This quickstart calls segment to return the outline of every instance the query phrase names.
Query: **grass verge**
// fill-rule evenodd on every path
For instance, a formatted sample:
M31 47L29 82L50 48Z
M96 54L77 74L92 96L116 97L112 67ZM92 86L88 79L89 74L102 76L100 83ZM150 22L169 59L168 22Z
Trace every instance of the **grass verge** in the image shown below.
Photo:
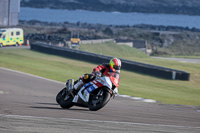
M174 104L193 105L200 105L200 88L199 84L200 80L200 74L199 70L200 68L200 64L179 63L164 61L166 65L167 64L174 64L174 67L181 68L188 70L191 74L191 81L178 81L166 80L127 71L121 70L121 78L120 82L119 93L128 95L141 97L145 98L154 99L162 103ZM90 73L93 68L97 66L97 64L93 64L86 62L79 61L61 57L41 53L29 50L17 49L0 49L0 67L3 67L28 73L41 76L47 78L64 82L68 79L71 78L77 79L81 75L85 73ZM145 58L134 57L138 60L154 64L162 64L161 60L152 59L143 57Z

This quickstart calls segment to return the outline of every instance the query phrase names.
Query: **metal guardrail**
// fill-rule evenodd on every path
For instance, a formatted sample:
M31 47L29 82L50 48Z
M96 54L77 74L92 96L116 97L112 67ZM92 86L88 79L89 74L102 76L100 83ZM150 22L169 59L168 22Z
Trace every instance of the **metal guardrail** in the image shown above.
M147 64L139 62L122 59L121 58L122 64L122 69L135 72L162 78L166 79L175 80L182 80L189 81L190 79L190 73L183 71L169 68ZM37 51L46 53L51 54L62 56L78 60L90 62L99 64L102 63L109 62L109 60L113 57L97 54L79 50L55 46L44 43L38 42L39 43L36 42L31 44L31 49Z

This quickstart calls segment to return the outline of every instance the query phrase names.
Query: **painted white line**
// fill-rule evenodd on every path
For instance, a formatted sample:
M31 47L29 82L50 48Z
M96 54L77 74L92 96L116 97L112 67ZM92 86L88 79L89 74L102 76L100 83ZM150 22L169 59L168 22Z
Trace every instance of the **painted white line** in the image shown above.
M156 100L148 99L144 99L143 102L152 103L156 103L157 101Z
M0 94L5 94L4 91L0 91Z
M22 74L33 77L42 79L53 82L63 84L65 83L59 81L53 80L38 76L34 75L19 71L9 69L1 67L0 68L0 69L8 71L17 73ZM146 99L139 97L133 97L131 96L118 94L117 96L121 97L128 98L139 101L151 103L155 103L158 101L150 99Z
M151 103L156 103L158 101L151 99L146 99L139 97L133 97L131 96L118 94L117 96L131 99L144 102Z
M119 124L135 125L146 126L152 126L165 127L180 128L187 128L196 129L200 129L200 127L184 126L172 125L156 124L140 123L129 122L113 121L96 120L80 119L64 118L60 118L48 117L44 117L28 116L14 115L10 115L0 114L0 117L16 118L22 118L26 119L24 118L33 119L41 119L56 120L62 120L73 121L88 122L104 123Z
M187 63L194 63L192 62L184 61L180 61L178 62Z

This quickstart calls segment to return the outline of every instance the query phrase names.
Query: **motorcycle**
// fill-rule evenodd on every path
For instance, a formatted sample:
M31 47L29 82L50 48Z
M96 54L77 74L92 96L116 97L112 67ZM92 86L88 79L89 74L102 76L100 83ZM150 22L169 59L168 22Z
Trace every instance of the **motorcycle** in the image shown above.
M102 108L108 103L112 96L114 98L117 93L118 93L119 79L119 75L120 74L111 72L110 74L109 72L109 76L95 76L94 80L84 84L80 89L81 90L76 91L73 87L76 82L74 82L74 79L70 79L66 81L66 87L64 88L57 94L56 99L57 103L63 108L68 109L75 105L76 106L87 107L92 111L96 111Z

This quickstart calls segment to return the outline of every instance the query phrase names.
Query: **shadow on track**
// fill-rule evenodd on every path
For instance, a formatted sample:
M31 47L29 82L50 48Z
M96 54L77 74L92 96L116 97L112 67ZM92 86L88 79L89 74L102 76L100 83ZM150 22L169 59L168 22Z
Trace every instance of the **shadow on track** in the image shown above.
M47 107L35 106L30 106L30 108L41 109L50 109L61 110L63 108L55 107Z
M30 106L30 108L41 109L47 109L58 110L62 110L77 111L89 111L89 109L85 108L80 107L82 108L77 107L73 107L69 109L64 109L60 107L57 103L37 103L35 104L44 105L44 106ZM52 106L46 106L47 105L54 105ZM56 106L58 107L55 107Z
M38 103L36 104L48 105L59 105L56 103Z

